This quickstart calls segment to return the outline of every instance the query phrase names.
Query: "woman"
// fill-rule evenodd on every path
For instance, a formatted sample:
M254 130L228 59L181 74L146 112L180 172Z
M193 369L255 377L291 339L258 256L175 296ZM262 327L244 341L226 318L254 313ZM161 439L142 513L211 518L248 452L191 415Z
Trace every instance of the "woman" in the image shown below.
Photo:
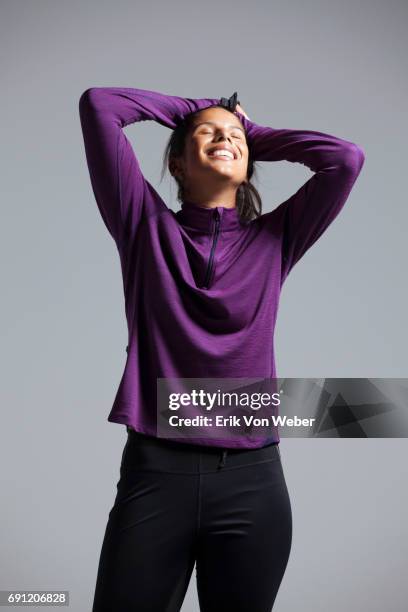
M364 163L364 153L357 144L317 131L278 129L258 125L249 119L237 101L236 93L229 99L189 99L141 89L100 87L87 89L80 98L80 115L90 176L97 205L118 250L122 268L128 335L126 364L108 421L127 425L128 438L123 453L115 502L110 512L99 563L93 612L159 612L180 610L194 565L201 612L269 612L272 608L288 562L292 535L292 513L280 457L278 430L267 436L204 436L193 439L159 435L158 380L176 378L276 378L273 337L281 287L291 269L339 214ZM173 130L166 152L169 170L177 182L181 210L173 212L145 178L122 127L132 123L151 119ZM251 182L255 161L280 161L302 162L315 174L275 210L262 215L262 200Z

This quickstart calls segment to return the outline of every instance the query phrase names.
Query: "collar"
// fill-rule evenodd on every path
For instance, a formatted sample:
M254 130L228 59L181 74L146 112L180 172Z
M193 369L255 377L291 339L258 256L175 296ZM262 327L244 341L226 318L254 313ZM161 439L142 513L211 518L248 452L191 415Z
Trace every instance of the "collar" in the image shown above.
M242 225L237 207L230 208L222 206L212 207L210 208L199 205L187 200L182 201L181 208L176 214L177 219L181 225L183 225L206 232L211 233L214 227L214 221L218 213L220 221L219 227L220 231L229 231L240 228Z

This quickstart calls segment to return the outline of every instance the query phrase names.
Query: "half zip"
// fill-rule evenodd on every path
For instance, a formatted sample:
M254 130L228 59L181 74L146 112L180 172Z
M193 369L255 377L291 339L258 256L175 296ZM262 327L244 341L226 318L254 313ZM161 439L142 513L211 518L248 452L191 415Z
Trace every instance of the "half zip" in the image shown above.
M218 209L216 208L214 212L215 221L214 225L213 240L211 249L203 287L205 288L209 288L210 278L211 280L211 274L213 269L214 255L219 233L220 223L220 214Z

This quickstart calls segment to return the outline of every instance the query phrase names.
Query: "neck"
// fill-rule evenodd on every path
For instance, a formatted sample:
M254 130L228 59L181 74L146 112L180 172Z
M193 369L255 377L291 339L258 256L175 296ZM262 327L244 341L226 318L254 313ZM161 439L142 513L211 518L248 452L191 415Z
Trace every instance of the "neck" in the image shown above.
M200 194L189 191L185 191L184 197L183 199L189 202L192 202L201 207L210 208L222 207L227 208L236 208L236 189L232 190L230 189L222 189L214 193L213 191L207 194L201 191Z

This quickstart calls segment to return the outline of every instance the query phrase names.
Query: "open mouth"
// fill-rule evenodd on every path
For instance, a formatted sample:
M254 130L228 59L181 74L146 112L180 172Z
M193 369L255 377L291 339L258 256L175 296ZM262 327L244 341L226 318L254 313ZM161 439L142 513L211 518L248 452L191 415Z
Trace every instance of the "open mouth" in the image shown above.
M235 157L234 157L233 153L227 150L223 150L219 149L221 150L212 151L208 153L208 156L214 159L220 159L226 161L234 161Z

